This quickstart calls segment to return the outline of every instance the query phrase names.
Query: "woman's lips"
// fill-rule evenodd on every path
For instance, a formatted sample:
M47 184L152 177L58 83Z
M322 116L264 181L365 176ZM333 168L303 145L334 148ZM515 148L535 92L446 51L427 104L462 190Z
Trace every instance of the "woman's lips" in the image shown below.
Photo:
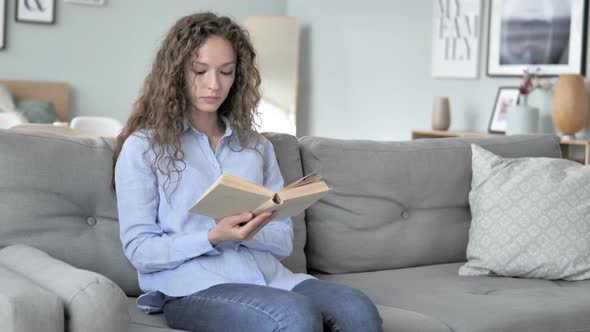
M205 102L210 103L215 103L219 101L220 99L220 97L210 96L206 96L208 97L201 97Z

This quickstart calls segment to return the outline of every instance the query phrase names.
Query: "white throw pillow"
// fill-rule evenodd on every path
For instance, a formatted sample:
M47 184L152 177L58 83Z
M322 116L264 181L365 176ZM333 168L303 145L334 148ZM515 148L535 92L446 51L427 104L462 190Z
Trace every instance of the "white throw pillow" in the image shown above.
M502 158L476 145L472 145L472 162L473 174L469 199L472 216L467 253L468 262L459 269L459 276L477 276L492 275L531 278L575 280L590 279L590 168L565 159L537 158L524 158L508 159Z

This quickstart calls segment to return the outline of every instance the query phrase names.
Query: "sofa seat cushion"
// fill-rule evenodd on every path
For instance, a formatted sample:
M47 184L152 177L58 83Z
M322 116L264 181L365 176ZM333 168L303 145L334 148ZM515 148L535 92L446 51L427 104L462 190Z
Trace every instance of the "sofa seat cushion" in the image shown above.
M377 304L385 323L386 331L467 331L472 332L495 331L590 331L590 281L553 281L537 279L525 279L502 277L462 277L458 275L458 270L462 263L454 263L383 271L334 275L315 275L320 278L337 282L361 289ZM400 310L408 311L404 316Z
M175 331L182 332L182 330L173 329L169 327L163 314L147 314L142 311L137 307L136 303L137 297L128 297L128 310L130 318L130 331L161 331L159 332Z

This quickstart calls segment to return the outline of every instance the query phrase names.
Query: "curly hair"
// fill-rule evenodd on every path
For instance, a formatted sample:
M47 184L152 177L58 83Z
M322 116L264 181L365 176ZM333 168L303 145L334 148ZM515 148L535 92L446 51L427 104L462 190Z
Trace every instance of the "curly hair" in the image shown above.
M241 148L246 148L249 140L257 135L255 119L258 114L256 108L260 100L260 74L255 65L255 52L248 33L229 18L207 12L190 15L180 18L171 28L160 45L150 71L145 79L142 89L123 130L117 137L114 148L112 188L115 189L114 175L116 162L125 141L130 135L139 130L148 129L150 148L155 155L154 167L167 177L163 189L169 188L172 171L180 176L185 166L183 159L184 155L180 145L180 135L182 124L190 109L190 103L185 92L186 87L184 66L209 37L216 36L224 38L232 45L236 55L235 79L226 98L217 111L218 115L226 117ZM171 171L169 165L174 166Z

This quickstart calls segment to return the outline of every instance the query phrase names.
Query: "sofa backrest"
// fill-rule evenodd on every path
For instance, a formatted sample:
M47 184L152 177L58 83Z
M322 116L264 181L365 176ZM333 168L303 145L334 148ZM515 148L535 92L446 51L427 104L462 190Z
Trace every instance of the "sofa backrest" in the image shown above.
M342 140L313 137L304 137L299 140L305 174L317 170L333 190L330 194L308 209L306 214L307 230L307 264L309 271L333 274L370 271L464 261L470 222L468 199L471 182L471 157L470 144L475 143L503 157L531 156L560 157L559 138L552 135L524 135L476 139L466 138L431 139L401 142L381 142L357 140Z
M36 247L54 257L80 268L97 272L113 280L129 295L140 294L136 272L123 254L119 234L115 196L110 187L113 149L112 142L102 139L79 138L32 131L0 130L0 213L2 217L0 232L0 247L16 244L24 244Z
M62 136L57 134L31 131L0 130L0 248L14 244L24 244L36 247L56 258L80 268L97 272L113 280L129 295L141 295L137 280L137 273L123 254L119 233L116 200L110 185L112 172L113 140L101 138L94 139ZM297 139L290 135L266 134L275 147L278 161L287 183L302 176L302 169ZM303 248L305 244L305 224L303 214L294 218L295 240L293 254L283 262L292 270L298 272L306 272Z
M296 137L288 134L274 133L263 133L272 143L275 151L278 163L286 185L302 177L303 173L298 141ZM281 262L292 271L296 273L303 273L307 272L306 259L304 249L306 242L306 235L305 212L292 218L294 233L293 251L291 255Z

